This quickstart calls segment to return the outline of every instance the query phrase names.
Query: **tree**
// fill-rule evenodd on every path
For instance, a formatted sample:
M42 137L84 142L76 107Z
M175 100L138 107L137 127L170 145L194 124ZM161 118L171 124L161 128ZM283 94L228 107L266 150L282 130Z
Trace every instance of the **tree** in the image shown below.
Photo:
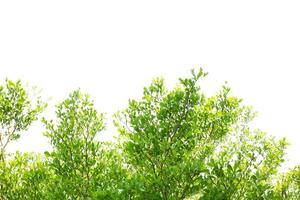
M99 114L94 107L93 103L86 94L82 94L78 89L70 94L68 98L58 105L56 113L57 118L56 122L44 120L47 130L45 134L50 140L53 147L53 152L46 152L50 168L53 170L54 174L53 186L50 187L51 194L53 195L52 199L88 199L94 196L109 196L106 192L108 181L102 180L113 177L105 177L105 174L110 172L107 166L114 167L105 162L107 157L113 159L115 154L112 151L109 153L107 148L98 141L96 139L97 134L102 131L105 127L103 120L103 113ZM108 160L111 164L112 160Z
M201 68L198 72L192 71L192 78L179 79L179 85L170 91L166 89L162 79L155 79L149 87L144 88L144 92L141 100L130 100L127 108L116 116L115 124L118 128L123 142L122 147L125 157L126 163L134 172L132 181L138 186L133 189L137 192L131 197L135 199L183 199L197 196L201 199L252 199L263 198L271 188L271 178L282 161L283 151L286 145L284 139L277 142L258 131L252 133L246 125L254 116L250 108L242 105L242 100L230 95L230 89L225 85L216 95L209 97L205 96L198 85L198 80L207 75Z
M45 103L41 101L41 97L37 96L33 102L30 98L28 94L20 81L14 82L7 79L5 85L0 87L0 122L1 126L0 131L0 156L3 161L4 156L7 145L12 141L17 140L20 136L20 132L25 131L33 122L37 120L38 115L45 109L46 105Z
M10 175L12 167L17 169L18 172L22 171L25 164L27 164L22 161L26 162L27 158L21 158L22 156L18 155L14 158L8 158L14 160L9 162L5 159L7 158L6 148L12 141L16 141L21 135L21 132L25 131L32 123L38 119L38 115L45 109L46 105L42 100L40 96L35 96L31 97L22 84L21 81L16 81L6 80L5 84L0 86L0 178L0 199L17 199L6 195L7 188L10 188L10 191L14 191L17 188L12 188L12 186L16 186L19 184L14 184L8 181L7 177L10 176L9 180L16 178L21 175L16 174ZM16 158L18 162L13 163ZM15 176L14 178L11 176Z

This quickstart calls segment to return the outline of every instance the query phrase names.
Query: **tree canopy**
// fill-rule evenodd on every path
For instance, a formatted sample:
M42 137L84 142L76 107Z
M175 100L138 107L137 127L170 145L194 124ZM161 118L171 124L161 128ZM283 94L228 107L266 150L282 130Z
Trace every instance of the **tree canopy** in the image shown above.
M296 166L285 173L278 171L285 160L285 153L288 142L283 138L278 140L264 132L249 125L255 116L250 106L244 105L242 99L231 95L231 90L225 83L215 95L207 96L198 82L208 75L202 69L191 71L191 77L181 78L175 88L167 89L162 78L156 78L149 86L145 87L141 99L129 99L128 106L114 115L113 120L119 134L115 141L103 142L98 140L106 126L106 117L96 109L89 95L79 90L74 91L56 107L56 117L52 119L41 119L45 127L44 135L50 142L53 150L42 153L6 153L6 147L13 141L18 140L46 107L46 103L39 96L32 98L31 91L26 90L21 81L6 80L5 84L0 87L0 193L0 199L128 199L171 200L189 199L210 200L282 199L293 200L300 199L300 167Z

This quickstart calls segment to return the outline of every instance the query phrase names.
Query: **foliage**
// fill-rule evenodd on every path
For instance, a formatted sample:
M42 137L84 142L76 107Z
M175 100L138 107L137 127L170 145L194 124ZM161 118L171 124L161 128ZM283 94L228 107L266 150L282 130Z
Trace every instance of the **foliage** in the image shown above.
M14 82L7 79L5 85L0 87L0 122L1 126L0 133L0 156L2 157L9 142L16 140L20 137L20 132L26 130L33 121L37 120L38 114L42 112L47 104L41 101L40 97L36 98L35 102L31 102L28 94L22 85L21 81Z
M142 100L130 100L128 108L117 116L116 124L124 140L122 147L128 163L134 170L134 175L139 185L139 191L134 198L147 199L184 199L196 193L201 193L201 199L250 199L249 193L261 196L260 189L264 191L270 188L264 183L269 181L282 161L283 151L286 145L284 140L277 142L259 132L251 135L246 128L248 122L253 116L249 107L241 106L241 100L229 95L230 89L225 85L219 93L211 97L205 97L197 84L198 80L206 75L202 70L198 72L192 71L192 78L180 79L180 85L170 91L165 88L163 79L155 79L152 84L144 89ZM230 142L229 138L233 138L236 142ZM236 189L240 189L240 193L235 193Z
M26 130L33 122L37 120L39 114L43 111L46 106L46 104L42 101L40 96L35 96L35 98L30 98L29 93L25 89L20 81L15 82L10 80L6 80L5 85L0 85L0 162L1 166L0 173L1 178L0 183L0 199L7 199L3 195L7 190L9 184L14 185L14 182L8 182L7 176L12 177L8 174L12 170L20 172L20 176L26 172L24 164L30 159L27 155L22 156L17 154L13 161L8 162L6 156L6 149L9 144L13 141L17 140L20 136L21 132ZM18 174L14 174L15 175L18 179ZM30 168L32 166L25 166ZM10 193L14 190L12 190L8 193ZM12 197L8 199L13 199Z
M183 199L198 194L201 199L269 199L274 194L272 181L283 161L284 151L287 144L284 139L277 141L260 131L251 131L247 124L254 116L250 108L242 105L241 100L230 95L230 89L224 85L220 92L213 96L207 97L203 94L197 84L198 80L206 74L201 70L197 73L192 70L192 78L180 79L180 85L169 92L165 87L162 79L156 79L150 86L144 89L142 100L130 100L128 108L118 115L116 123L123 138L123 149L126 157L126 161L134 170L134 175L139 187L139 192L133 197L140 199Z
M288 172L282 175L279 180L276 186L277 198L280 199L292 200L296 200L300 199L300 166L296 166L296 167L292 169Z
M225 85L214 95L207 97L198 84L207 74L202 69L198 71L192 70L191 77L179 79L179 84L172 89L167 89L162 78L154 79L150 86L145 87L141 99L129 101L128 107L114 116L114 124L118 128L119 136L116 141L102 142L98 138L105 129L104 114L97 111L91 98L79 90L74 91L56 107L56 118L52 120L43 119L46 129L44 133L52 146L52 150L43 154L19 153L8 154L4 151L10 142L19 138L22 131L27 130L31 123L35 121L46 105L38 97L32 100L20 82L6 81L5 85L0 87L0 156L0 199L6 200L13 199L113 199L185 200L246 200L251 199L300 200L300 166L296 167L283 174L277 172L284 160L287 143L285 139L278 140L257 129L253 130L248 123L256 116L250 107L243 105L242 100L231 95L229 86Z
M46 199L46 193L48 185L47 179L50 175L49 172L48 167L43 159L38 155L27 153L22 154L17 152L16 154L12 156L5 162L1 160L0 173L1 171L0 181L2 184L1 192L0 193L1 199L13 200L26 199Z
M95 140L96 134L104 129L103 114L98 114L96 110L93 108L93 104L89 99L88 95L84 95L78 90L71 93L67 99L57 106L56 117L57 115L57 122L44 120L47 130L45 134L50 140L54 150L50 153L46 152L50 167L54 171L55 177L55 183L52 189L53 199L86 199L91 197L91 192L94 190L95 186L93 179L96 175L94 169L100 164L96 158L101 157L99 149L100 143Z
M229 135L220 145L211 160L207 164L208 173L205 177L201 199L235 199L239 200L248 199L273 199L275 194L272 181L276 176L279 167L283 161L284 151L287 144L284 139L277 141L258 130L251 132L248 128L237 134Z

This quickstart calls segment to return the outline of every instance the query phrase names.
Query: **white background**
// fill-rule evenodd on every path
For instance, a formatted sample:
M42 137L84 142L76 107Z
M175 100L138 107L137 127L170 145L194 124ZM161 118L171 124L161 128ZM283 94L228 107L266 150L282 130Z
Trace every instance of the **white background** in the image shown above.
M53 116L53 105L67 96L69 92L79 87L92 96L99 111L106 112L109 127L102 137L110 138L117 133L111 126L111 114L125 107L129 98L135 98L141 95L143 86L148 85L153 77L164 76L169 86L174 86L178 77L187 76L191 68L203 67L210 74L202 84L206 91L211 95L227 80L232 88L233 94L243 98L246 104L252 105L259 114L255 122L255 126L277 137L286 137L290 142L288 158L292 164L300 162L300 125L299 121L300 105L299 87L300 43L300 7L297 1L281 0L223 1L162 1L144 1L140 0L134 1L67 1L61 0L41 1L0 1L0 78L2 84L6 77L14 80L19 79L42 88L42 95L47 99L51 97L46 115ZM39 123L35 123L23 136L19 142L10 147L12 151L18 149L24 151L42 151L48 148L47 144L41 133L43 129Z

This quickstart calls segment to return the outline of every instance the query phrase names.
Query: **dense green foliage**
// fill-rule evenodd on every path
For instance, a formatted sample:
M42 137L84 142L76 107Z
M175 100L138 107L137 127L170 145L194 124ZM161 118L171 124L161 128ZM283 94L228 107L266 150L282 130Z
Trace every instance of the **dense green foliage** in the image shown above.
M48 139L52 147L51 151L42 154L24 153L7 153L6 148L11 142L17 140L26 129L36 120L45 107L40 97L31 98L20 81L15 82L7 80L0 88L0 199L6 200L15 199L126 199L172 200L189 199L211 200L282 199L295 200L300 199L300 167L298 166L285 173L278 172L284 160L287 143L284 139L277 140L261 131L252 129L248 124L255 116L250 107L243 105L242 100L230 94L230 88L225 85L214 96L206 96L199 86L199 80L208 75L201 70L192 72L190 78L180 78L177 86L170 90L166 88L163 79L154 79L150 86L145 87L141 99L130 100L127 108L114 115L114 123L120 135L112 142L102 142L98 139L105 128L104 114L97 111L92 100L79 90L73 92L57 106L55 120L43 119L45 130L44 134Z

